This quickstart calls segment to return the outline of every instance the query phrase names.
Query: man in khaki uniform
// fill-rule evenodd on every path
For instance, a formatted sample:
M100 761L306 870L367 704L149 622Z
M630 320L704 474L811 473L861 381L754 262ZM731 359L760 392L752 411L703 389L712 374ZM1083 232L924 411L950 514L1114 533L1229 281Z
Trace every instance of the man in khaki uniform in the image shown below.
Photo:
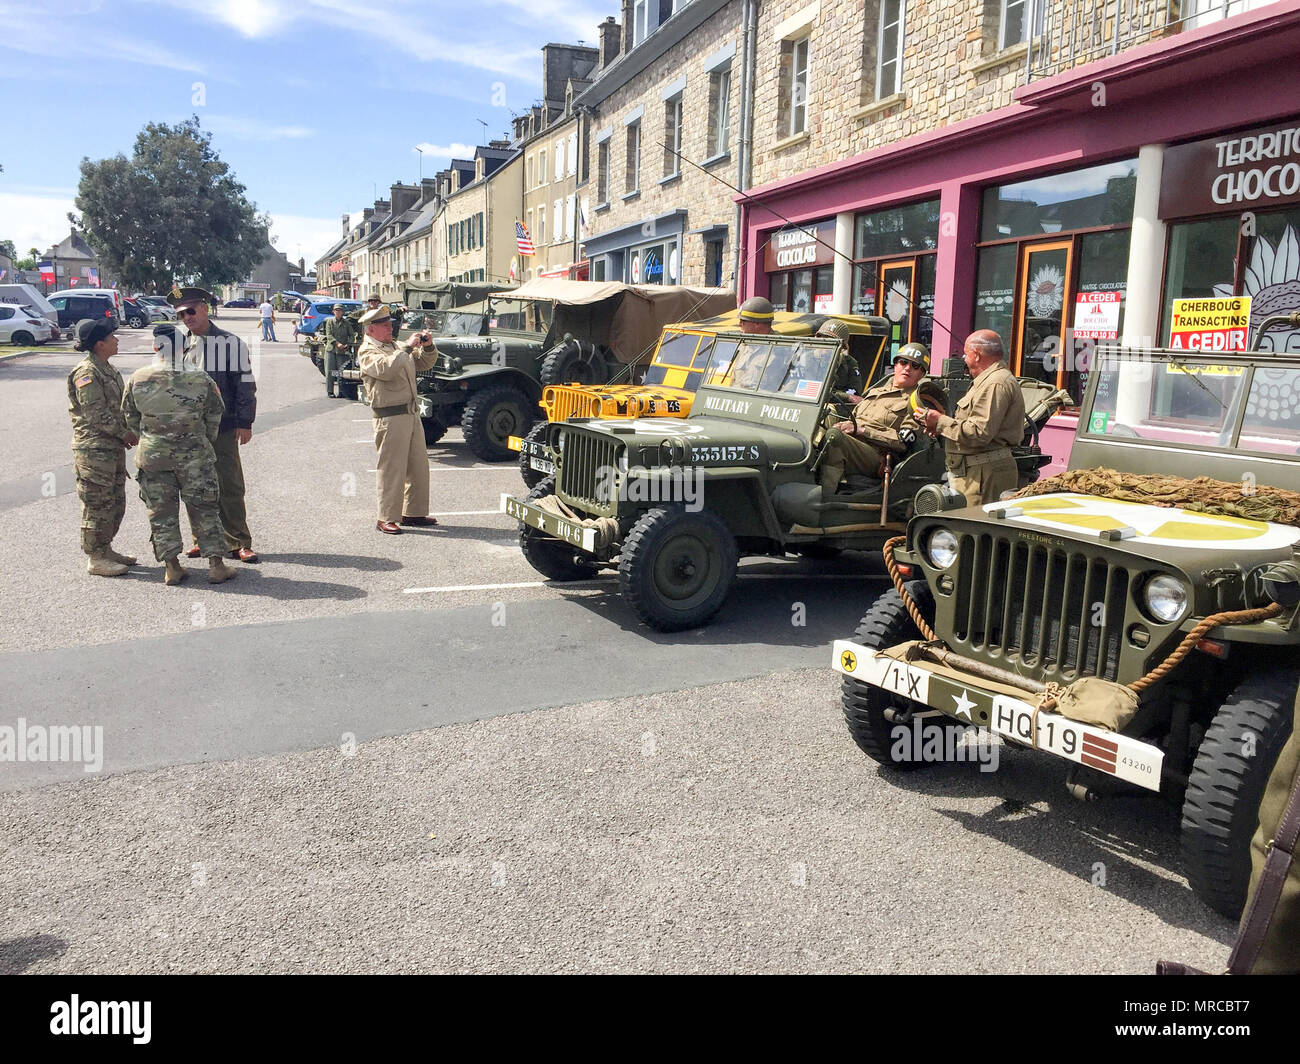
M428 516L430 476L422 422L416 411L417 373L434 367L438 354L427 333L416 333L402 347L394 343L390 309L382 304L361 314L360 323L367 333L358 351L359 369L370 400L378 458L377 462L378 530L387 534L401 534L399 525L430 526L438 524L435 518Z
M903 455L907 449L898 434L910 411L909 398L924 378L929 358L924 345L913 343L902 346L895 355L891 380L868 390L854 409L852 419L838 423L829 430L819 470L819 480L825 497L833 495L844 477L851 473L879 477L885 454Z
M931 410L913 414L929 435L945 439L946 463L953 489L965 497L968 505L982 505L999 500L1004 492L1017 489L1017 467L1010 448L1021 443L1025 433L1025 407L1019 383L1006 364L1001 338L992 330L977 330L966 339L962 356L975 382L950 417Z

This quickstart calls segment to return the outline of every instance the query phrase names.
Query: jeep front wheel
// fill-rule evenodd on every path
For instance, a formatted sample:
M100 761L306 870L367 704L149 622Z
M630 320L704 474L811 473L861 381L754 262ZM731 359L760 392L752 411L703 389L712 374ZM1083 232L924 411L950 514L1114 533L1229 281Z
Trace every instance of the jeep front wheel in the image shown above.
M527 525L521 525L519 539L521 552L532 567L547 579L565 582L592 578L597 571L595 566L580 560L579 552L572 546L547 535ZM526 501L532 503L554 492L554 477L544 477L526 497Z
M720 609L736 580L738 553L734 537L722 520L708 510L692 513L680 509L653 508L638 519L622 546L619 570L620 591L642 622L660 631L677 631L706 625Z
M911 744L895 742L892 732L899 725L886 716L886 710L909 712L924 711L925 706L844 674L842 685L842 707L848 729L855 742L872 759L885 766L900 771L909 771L921 767L924 762L912 756L916 751ZM864 616L854 636L858 643L871 649L884 649L912 639L920 638L920 634L897 590L892 588L877 599ZM933 616L933 598L927 583L921 579L905 585L923 616Z
M533 420L526 397L519 389L509 386L501 386L486 389L471 396L465 405L462 417L462 428L466 443L475 455L485 461L502 461L511 459L515 453L508 448L508 437L525 435Z
M521 450L519 458L520 473L525 485L532 489L548 475L532 468L527 446ZM548 422L542 421L532 427L524 438L525 444L538 442L544 433Z
M1183 808L1181 843L1184 870L1195 895L1222 916L1236 920L1244 907L1251 870L1250 843L1259 821L1259 806L1269 775L1292 730L1293 707L1300 682L1300 669L1286 668L1247 677L1216 713L1200 745L1188 779Z

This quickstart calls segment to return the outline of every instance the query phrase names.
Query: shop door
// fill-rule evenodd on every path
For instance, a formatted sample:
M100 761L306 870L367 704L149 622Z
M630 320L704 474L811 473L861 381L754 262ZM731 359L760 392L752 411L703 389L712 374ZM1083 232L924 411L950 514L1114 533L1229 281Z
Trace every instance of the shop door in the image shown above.
M886 317L890 324L890 337L887 354L891 356L912 337L912 324L915 302L915 258L884 262L879 265L875 315Z
M1012 368L1020 376L1057 383L1065 360L1066 331L1070 324L1066 313L1067 299L1073 284L1073 240L1028 244L1021 248L1019 268L1019 293L1013 325L1012 348Z

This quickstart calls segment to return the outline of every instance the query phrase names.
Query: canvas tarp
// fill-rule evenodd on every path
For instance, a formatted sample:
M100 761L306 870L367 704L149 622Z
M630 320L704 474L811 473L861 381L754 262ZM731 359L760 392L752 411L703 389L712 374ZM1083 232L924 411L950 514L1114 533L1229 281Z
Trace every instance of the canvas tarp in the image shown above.
M664 325L682 321L694 321L735 309L735 294L728 289L681 286L633 285L616 282L597 282L539 278L528 282L513 291L496 293L507 298L553 302L551 338L558 343L567 333L580 340L605 346L621 364L648 362Z

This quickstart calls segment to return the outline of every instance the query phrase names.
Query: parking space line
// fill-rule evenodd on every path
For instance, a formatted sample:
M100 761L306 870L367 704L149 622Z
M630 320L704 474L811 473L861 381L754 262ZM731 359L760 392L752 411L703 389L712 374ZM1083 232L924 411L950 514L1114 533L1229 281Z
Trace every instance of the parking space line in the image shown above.
M486 516L493 515L503 517L510 516L505 514L499 509L491 510L469 511L436 512L430 515L439 517L446 516Z
M434 465L431 461L430 466L431 472L448 472L471 471L494 470L507 471L516 470L517 466L507 465L495 466L491 465L460 467L445 467ZM376 473L377 469L367 469L367 473Z
M497 590L538 588L548 586L559 586L564 587L590 585L605 582L613 578L613 573L610 576L577 581L535 581L508 583L472 585L458 585L403 589L403 594L444 593L485 590Z

